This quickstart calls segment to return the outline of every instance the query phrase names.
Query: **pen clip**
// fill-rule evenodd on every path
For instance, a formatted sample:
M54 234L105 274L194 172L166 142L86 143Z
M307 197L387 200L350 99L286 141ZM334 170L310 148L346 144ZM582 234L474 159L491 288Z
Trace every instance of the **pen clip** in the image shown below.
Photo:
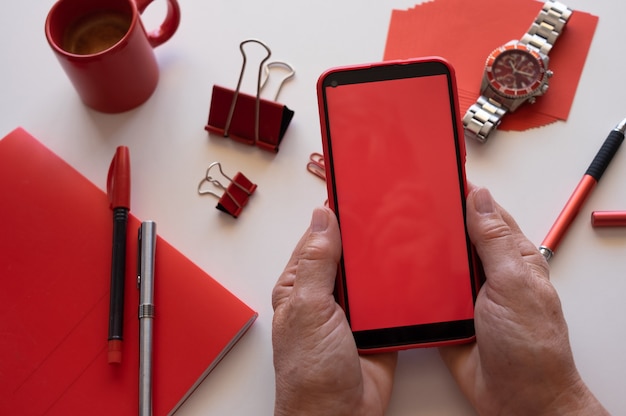
M141 224L138 229L137 246L137 267L136 271L137 279L137 289L141 289L141 275L142 253L142 234L143 224Z

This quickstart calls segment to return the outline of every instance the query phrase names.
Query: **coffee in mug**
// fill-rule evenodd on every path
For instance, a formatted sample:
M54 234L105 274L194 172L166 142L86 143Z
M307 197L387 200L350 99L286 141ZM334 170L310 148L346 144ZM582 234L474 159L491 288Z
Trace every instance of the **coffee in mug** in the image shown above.
M154 0L58 0L49 12L45 25L46 38L56 56L82 100L88 106L96 110L107 113L116 113L126 111L136 107L146 101L153 93L157 85L159 72L153 48L167 41L175 33L180 21L180 11L177 0L162 0L168 3L167 14L161 26L152 32L146 32L140 20L141 13Z
M90 14L81 18L70 26L67 30L63 38L63 49L70 53L80 55L89 55L101 52L108 49L118 43L125 36L129 29L131 24L131 20L130 16L118 12L108 11L98 11Z

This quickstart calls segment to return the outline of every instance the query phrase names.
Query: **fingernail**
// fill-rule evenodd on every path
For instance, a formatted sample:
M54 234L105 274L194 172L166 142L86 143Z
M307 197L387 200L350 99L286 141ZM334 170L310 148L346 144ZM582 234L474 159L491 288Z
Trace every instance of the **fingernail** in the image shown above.
M495 212L495 204L493 199L490 193L487 189L483 188L478 188L474 193L474 206L477 212L481 214L489 214Z
M313 212L310 227L312 232L321 232L327 229L328 225L328 214L325 209L320 208L316 208Z

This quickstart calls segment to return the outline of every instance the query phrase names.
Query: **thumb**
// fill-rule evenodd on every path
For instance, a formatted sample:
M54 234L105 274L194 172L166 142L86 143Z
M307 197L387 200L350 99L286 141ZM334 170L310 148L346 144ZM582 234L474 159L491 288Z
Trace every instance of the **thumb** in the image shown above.
M297 297L310 298L325 297L333 294L337 269L341 254L341 241L339 229L336 217L329 208L316 208L313 213L309 230L294 256L297 263L295 273L294 290Z
M481 260L487 278L492 284L501 283L511 288L523 283L526 278L533 276L548 279L549 271L547 263L536 247L522 232L510 214L496 203L487 189L481 188L474 188L467 197L467 225L469 235Z
M511 217L496 204L488 190L484 188L473 188L467 198L467 221L468 233L482 262L485 273L488 279L503 276L513 276L523 272L525 268L523 259L518 242L520 237L525 238Z

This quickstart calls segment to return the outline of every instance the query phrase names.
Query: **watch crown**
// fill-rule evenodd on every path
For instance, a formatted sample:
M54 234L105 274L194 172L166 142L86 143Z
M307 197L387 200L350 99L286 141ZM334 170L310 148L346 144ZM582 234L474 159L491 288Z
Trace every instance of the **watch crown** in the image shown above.
M551 78L554 74L552 70L547 70L546 73L547 78Z

